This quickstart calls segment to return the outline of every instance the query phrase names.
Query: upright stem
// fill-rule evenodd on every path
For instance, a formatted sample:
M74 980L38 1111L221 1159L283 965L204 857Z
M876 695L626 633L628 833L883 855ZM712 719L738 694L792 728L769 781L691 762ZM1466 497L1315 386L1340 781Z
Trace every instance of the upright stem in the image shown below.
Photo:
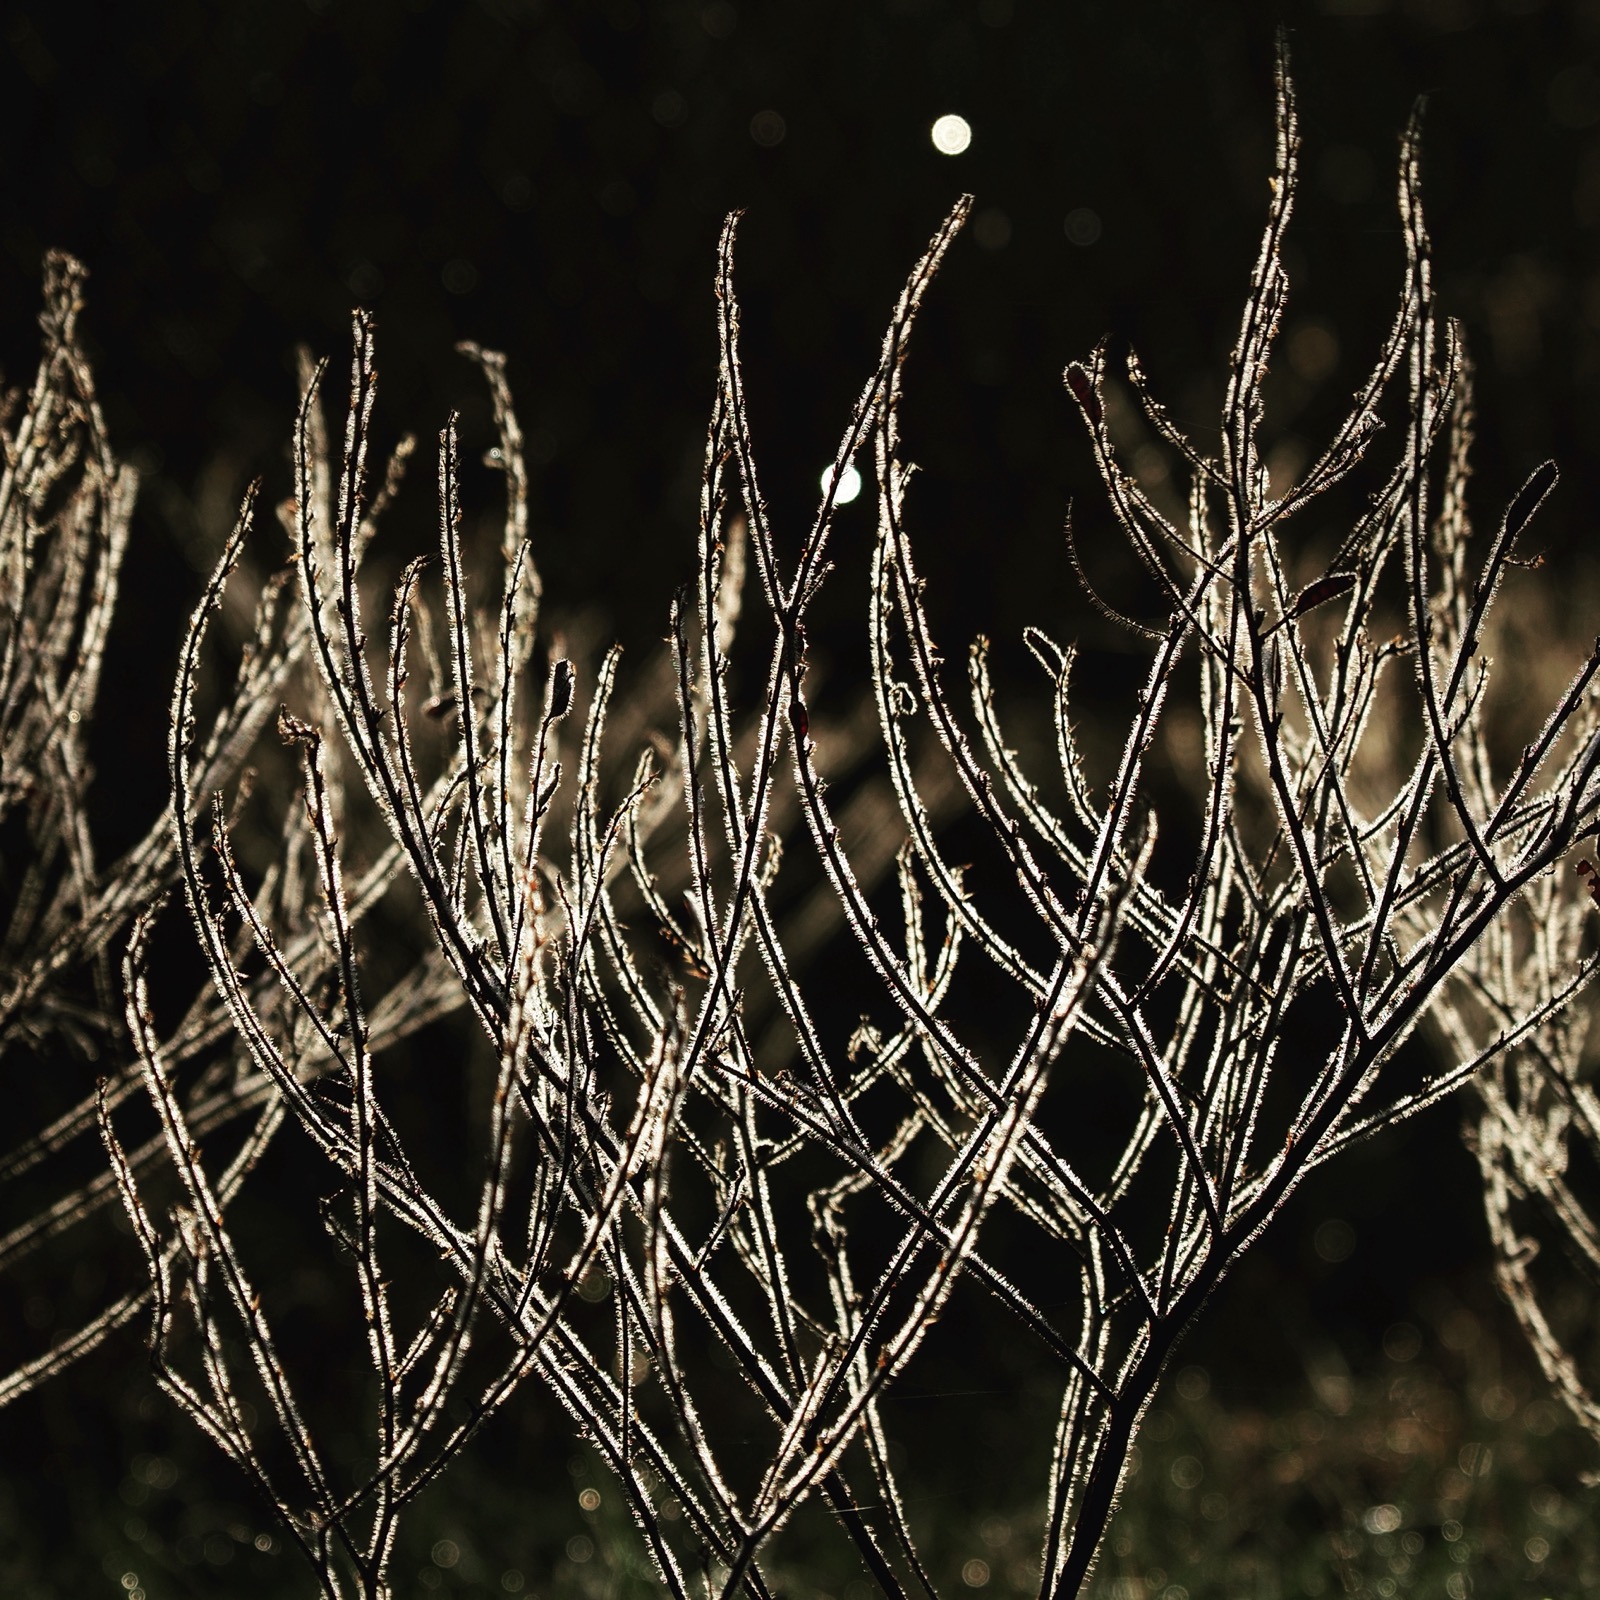
M1147 1346L1127 1372L1107 1410L1106 1419L1086 1476L1086 1487L1071 1529L1065 1558L1055 1582L1045 1573L1041 1600L1076 1600L1087 1582L1113 1512L1138 1426L1156 1391L1168 1361L1194 1316L1224 1277L1231 1253L1225 1248L1211 1248L1196 1275L1167 1311L1149 1322Z

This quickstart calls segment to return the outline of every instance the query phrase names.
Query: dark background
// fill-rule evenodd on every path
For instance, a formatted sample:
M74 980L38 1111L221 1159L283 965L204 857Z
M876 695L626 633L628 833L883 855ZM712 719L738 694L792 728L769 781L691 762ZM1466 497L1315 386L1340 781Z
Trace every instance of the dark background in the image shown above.
M0 229L0 355L13 378L26 372L40 251L70 248L92 268L87 324L114 440L146 480L117 649L164 679L181 617L251 475L284 493L297 343L342 362L353 302L378 313L384 383L379 432L433 434L452 405L482 408L479 385L452 345L464 337L507 350L533 456L538 556L555 603L602 607L601 630L637 644L658 638L670 589L686 575L714 357L712 267L723 214L745 209L739 256L752 395L768 493L782 522L804 516L902 277L954 197L970 189L979 206L925 317L907 424L910 453L926 467L924 562L963 637L979 624L1010 645L1028 621L1071 635L1086 624L1059 542L1066 505L1097 498L1088 452L1061 392L1060 368L1108 333L1136 343L1179 421L1203 431L1217 399L1265 200L1275 25L1290 26L1306 143L1286 347L1310 349L1324 399L1292 420L1312 439L1354 385L1385 327L1400 268L1392 179L1397 134L1418 94L1429 95L1426 184L1443 294L1482 369L1481 503L1491 510L1545 454L1567 473L1542 535L1583 565L1585 516L1600 483L1600 95L1600 7L1553 0L1329 0L1317 5L901 0L790 4L383 0L7 7L0 56L0 134L8 157ZM144 693L117 707L135 749L151 749L165 707ZM969 151L949 159L929 142L933 117L953 109L975 129ZM1100 226L1093 244L1073 243L1063 219L1087 210Z
M728 0L517 0L94 5L56 2L0 11L0 350L9 382L29 374L40 252L62 246L89 263L88 333L113 441L145 474L99 735L107 845L140 835L159 804L167 695L179 628L250 476L285 494L297 343L342 361L353 303L378 313L381 434L435 431L452 405L483 410L473 372L452 350L463 337L504 349L530 443L536 547L551 601L639 648L660 638L671 588L688 576L714 356L713 263L723 214L744 208L739 254L750 387L768 494L781 524L805 516L902 277L957 194L975 192L978 214L932 296L910 378L908 452L924 464L923 563L952 635L983 625L1010 648L1025 621L1100 638L1069 574L1059 531L1068 502L1095 503L1092 461L1060 388L1060 369L1103 336L1136 341L1157 388L1197 433L1218 397L1267 194L1275 26L1289 24L1302 119L1305 179L1289 262L1296 293L1284 335L1325 384L1291 424L1313 439L1357 381L1386 324L1402 268L1392 181L1397 136L1418 93L1428 94L1425 183L1443 301L1462 321L1480 373L1479 507L1487 520L1534 464L1554 454L1565 477L1540 527L1579 636L1596 563L1590 532L1600 475L1600 5L1544 0L1325 0L1319 5L924 0L735 4ZM1488 1276L1473 1174L1447 1107L1315 1180L1229 1293L1197 1348L1247 1395L1299 1360L1295 1338L1333 1338L1359 1363L1427 1282L1483 1303ZM1335 1214L1355 1227L1356 1255L1337 1269L1312 1250L1316 1228ZM951 110L971 121L972 147L954 159L934 151L929 124ZM1100 225L1093 243L1073 242L1064 219L1089 211ZM412 496L426 523L426 449Z
M712 263L722 215L744 207L741 259L754 397L779 512L800 509L868 363L897 284L955 195L971 189L990 222L958 249L935 301L912 448L939 477L955 527L1008 530L961 558L1009 619L1036 607L1068 494L1088 490L1087 461L1059 393L1059 368L1107 332L1136 338L1156 381L1193 420L1227 353L1265 199L1274 24L1289 23L1305 134L1305 182L1293 259L1297 317L1324 320L1338 342L1328 388L1347 393L1383 325L1400 267L1392 204L1395 139L1418 93L1429 94L1426 186L1444 293L1483 368L1489 490L1553 452L1576 477L1551 519L1575 531L1599 419L1600 7L1548 0L1327 0L1316 6L897 0L742 6L726 1L245 4L7 7L0 84L6 175L0 266L8 371L21 373L41 250L64 246L92 267L89 325L114 437L151 479L135 584L181 553L207 564L222 531L179 514L213 477L224 505L250 473L280 470L293 403L292 347L342 357L353 302L379 314L387 425L430 431L475 383L451 346L466 337L508 350L538 469L540 555L554 590L593 595L598 574L620 629L660 614L663 586L683 572L712 371ZM953 109L974 126L971 149L953 160L932 149L929 123ZM1100 219L1098 241L1074 245L1062 220L1082 207Z

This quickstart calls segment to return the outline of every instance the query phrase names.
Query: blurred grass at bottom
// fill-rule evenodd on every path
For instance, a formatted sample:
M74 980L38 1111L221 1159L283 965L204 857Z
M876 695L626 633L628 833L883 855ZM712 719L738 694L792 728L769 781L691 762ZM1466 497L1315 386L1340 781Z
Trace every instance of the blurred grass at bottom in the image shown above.
M1419 1600L1563 1600L1600 1593L1600 1493L1597 1451L1547 1393L1504 1309L1488 1300L1474 1310L1446 1296L1392 1325L1356 1374L1332 1344L1302 1346L1300 1381L1251 1387L1248 1374L1187 1364L1171 1373L1146 1419L1123 1498L1089 1592L1094 1600L1296 1600L1303 1596L1415 1597ZM315 1582L266 1517L157 1395L142 1371L123 1399L141 1417L146 1449L123 1460L120 1481L106 1472L110 1454L84 1469L69 1549L44 1532L24 1474L0 1476L0 1592L41 1600L99 1592L135 1600L222 1596L269 1600L312 1594ZM465 1461L424 1497L405 1527L393 1572L396 1595L485 1600L639 1600L661 1592L620 1498L591 1452L543 1434ZM980 1440L955 1438L937 1461L915 1450L906 1509L941 1593L1036 1595L1043 1502L997 1510L992 1452L1009 1425L996 1411ZM873 1600L880 1590L856 1570L822 1513L807 1510L766 1567L773 1592L790 1600Z
M1600 1492L1593 1479L1595 1448L1547 1393L1525 1350L1489 1319L1456 1304L1437 1317L1391 1325L1373 1371L1354 1378L1331 1350L1307 1352L1305 1385L1294 1402L1272 1412L1221 1403L1206 1369L1179 1368L1146 1419L1134 1468L1090 1593L1098 1600L1295 1600L1302 1596L1418 1597L1433 1600L1545 1600L1600 1594ZM1021 1572L1006 1574L1007 1589L1020 1587Z

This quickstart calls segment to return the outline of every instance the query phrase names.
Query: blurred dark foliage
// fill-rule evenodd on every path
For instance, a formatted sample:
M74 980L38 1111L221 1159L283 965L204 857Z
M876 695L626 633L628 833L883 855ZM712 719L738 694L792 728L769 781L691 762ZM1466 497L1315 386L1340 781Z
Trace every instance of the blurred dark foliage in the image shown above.
M1600 494L1600 10L1595 0L1337 0L1273 6L1173 0L816 0L788 4L698 0L187 0L117 7L32 0L0 12L0 146L7 155L0 237L0 356L10 382L29 371L41 252L65 247L91 266L87 328L113 441L145 475L95 747L107 850L131 842L161 803L167 700L179 630L248 477L266 474L269 502L285 494L296 344L344 361L353 303L380 316L380 436L436 430L453 404L484 430L479 385L452 345L466 337L507 351L534 467L538 559L555 609L600 608L590 632L646 649L661 636L670 591L687 577L715 356L712 269L722 216L739 207L747 366L779 524L809 515L819 472L869 365L900 278L958 191L977 194L975 225L943 274L920 333L905 433L926 474L920 506L923 565L953 644L982 627L1011 652L1024 622L1114 645L1077 593L1060 537L1068 503L1096 504L1093 466L1059 379L1102 336L1136 346L1180 419L1214 416L1266 199L1274 26L1290 26L1308 175L1293 235L1285 368L1300 380L1285 431L1314 441L1357 381L1387 324L1402 266L1392 195L1397 135L1418 93L1428 94L1425 186L1445 302L1463 321L1480 376L1479 516L1487 523L1534 464L1555 455L1564 478L1539 527L1582 635L1597 571L1589 531ZM1369 1355L1424 1278L1487 1281L1475 1178L1446 1109L1308 1185L1298 1217L1224 1292L1196 1354L1216 1367L1219 1396L1294 1382L1302 1332ZM54 1456L127 1447L103 1417L50 1404ZM969 119L974 139L957 158L934 150L929 125L947 111ZM1311 1242L1333 1216L1353 1228L1359 1247L1335 1264ZM84 1397L112 1382L127 1341L73 1378ZM87 1478L51 1538L100 1521ZM410 499L421 537L430 514L425 448Z

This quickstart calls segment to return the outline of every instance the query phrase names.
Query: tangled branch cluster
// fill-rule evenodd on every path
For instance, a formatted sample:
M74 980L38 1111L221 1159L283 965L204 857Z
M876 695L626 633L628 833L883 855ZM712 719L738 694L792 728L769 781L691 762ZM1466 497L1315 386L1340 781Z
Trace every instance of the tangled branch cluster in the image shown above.
M945 1311L1025 1334L1057 1374L1039 1592L1072 1597L1087 1581L1144 1413L1184 1328L1308 1173L1350 1143L1478 1079L1477 1142L1505 1277L1550 1377L1600 1437L1595 1401L1538 1297L1515 1207L1536 1200L1596 1266L1595 1220L1563 1182L1568 1142L1600 1150L1600 1122L1568 1003L1592 971L1586 899L1551 871L1600 824L1599 643L1519 753L1493 757L1487 629L1519 536L1556 478L1540 467L1476 554L1465 507L1471 411L1459 337L1435 306L1412 123L1399 170L1407 274L1392 328L1327 448L1290 484L1273 484L1264 459L1266 377L1288 290L1281 251L1297 185L1294 99L1282 69L1271 203L1212 450L1178 430L1128 359L1130 390L1189 478L1186 516L1169 516L1119 465L1104 350L1065 372L1119 526L1161 598L1142 689L1107 783L1090 783L1073 733L1073 650L1033 628L1026 641L1049 681L1058 772L1047 779L1008 743L980 639L958 690L939 652L908 523L915 492L898 425L905 361L917 314L968 212L958 203L907 280L827 479L870 451L879 489L866 607L873 701L900 834L893 895L877 886L885 852L835 808L840 771L809 703L808 625L832 572L833 490L789 557L762 495L742 370L730 219L717 274L720 374L708 439L695 580L670 613L675 717L618 785L606 725L622 666L613 651L590 690L557 647L542 655L522 440L500 356L471 347L492 399L507 502L496 587L486 595L464 548L462 450L454 419L439 438L438 595L420 559L403 570L381 636L364 620L363 566L410 449L373 485L374 329L357 316L346 425L335 449L322 418L323 369L308 371L295 435L290 570L264 587L253 641L215 715L201 713L208 642L255 517L250 494L187 632L171 710L170 817L123 866L99 874L84 840L79 712L90 703L133 486L111 460L71 331L77 276L60 262L48 293L46 361L23 425L5 441L4 804L29 804L39 891L12 897L2 1035L39 1049L52 974L94 962L138 907L122 973L129 1060L0 1168L11 1179L98 1123L111 1162L4 1241L22 1254L120 1199L145 1254L149 1283L9 1379L0 1401L42 1379L148 1304L159 1381L274 1506L328 1595L383 1595L401 1516L491 1414L534 1389L559 1405L612 1472L662 1585L772 1595L790 1523L819 1502L885 1594L935 1593L881 1411ZM270 1147L290 1139L329 1174L323 1222L350 1262L366 1352L367 1455L353 1487L295 1370L231 1216ZM439 1156L390 1102L395 1047L458 1010L477 1040L430 1070L485 1084L460 1193L426 1177ZM782 881L804 849L827 884L842 928L827 957L870 978L880 1012L848 1036L791 944ZM242 862L240 762L282 696L276 728L299 762L299 792L264 863ZM1203 728L1182 870L1160 870L1152 754L1174 706L1190 701ZM178 885L211 979L183 1019L164 1029L145 971L166 883ZM1378 466L1378 488L1330 553L1302 531L1337 484ZM934 823L958 790L994 856L982 875L956 864ZM397 905L423 929L414 966L376 961L362 927ZM972 967L1009 1005L977 1041L951 998ZM142 1085L160 1129L125 1144L123 1105ZM1424 1022L1449 1043L1427 1068L1403 1047ZM65 512L46 513L81 436L87 450Z

